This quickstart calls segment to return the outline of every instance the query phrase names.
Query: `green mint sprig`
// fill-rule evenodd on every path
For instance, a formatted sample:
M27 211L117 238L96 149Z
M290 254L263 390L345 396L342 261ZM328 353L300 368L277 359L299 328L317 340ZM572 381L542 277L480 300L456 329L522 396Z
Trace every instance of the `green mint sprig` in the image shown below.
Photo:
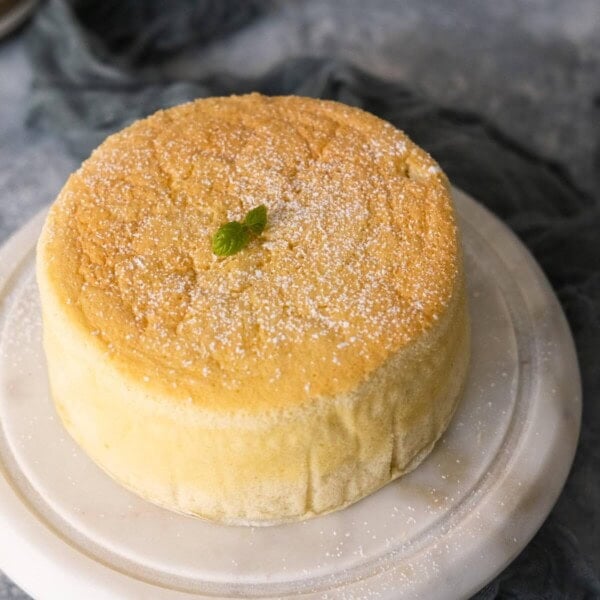
M234 221L229 222L221 226L213 236L212 241L212 249L213 253L219 256L229 256L235 254L244 248L250 241L253 238L260 235L265 229L267 222L267 209L264 204L256 207L248 212L242 222Z

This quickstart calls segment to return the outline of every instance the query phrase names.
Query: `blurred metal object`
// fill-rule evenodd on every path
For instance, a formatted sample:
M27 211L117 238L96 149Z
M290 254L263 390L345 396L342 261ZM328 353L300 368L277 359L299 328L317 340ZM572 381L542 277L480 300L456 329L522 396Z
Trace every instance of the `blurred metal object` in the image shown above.
M23 22L33 11L37 5L37 0L0 0L0 38L5 37Z

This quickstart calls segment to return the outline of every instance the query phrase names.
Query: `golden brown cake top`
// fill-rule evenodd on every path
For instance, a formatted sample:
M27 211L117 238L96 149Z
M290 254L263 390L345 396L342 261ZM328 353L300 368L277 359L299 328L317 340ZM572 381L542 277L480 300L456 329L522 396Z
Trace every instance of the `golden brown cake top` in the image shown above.
M415 340L438 319L451 298L459 270L459 251L454 215L447 180L433 160L393 126L367 113L338 103L297 97L269 97L254 95L204 99L159 112L108 138L68 181L51 210L40 245L40 260L46 261L48 275L68 314L126 371L150 386L167 387L172 393L210 408L228 409L294 406L319 396L332 396L352 389L402 347ZM210 239L223 222L242 219L248 210L264 203L268 209L267 230L236 255L224 258L213 255Z

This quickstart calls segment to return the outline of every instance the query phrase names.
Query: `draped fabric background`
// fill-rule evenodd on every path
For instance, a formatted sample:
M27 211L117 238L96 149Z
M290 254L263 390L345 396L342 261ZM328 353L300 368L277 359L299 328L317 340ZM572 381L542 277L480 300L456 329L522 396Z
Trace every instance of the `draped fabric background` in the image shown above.
M52 0L41 9L27 35L34 78L30 97L29 126L63 140L73 155L82 159L108 134L153 111L198 97L258 91L268 94L296 94L335 99L373 112L404 130L439 161L454 184L471 194L506 222L528 246L542 266L562 302L575 337L583 376L584 412L581 439L573 469L555 509L532 542L500 576L477 594L476 598L587 599L600 598L600 358L600 195L595 191L594 169L568 169L538 157L535 152L477 115L462 110L442 108L399 83L387 82L321 51L320 56L285 57L265 73L232 76L203 58L215 40L256 35L256 23L281 10L282 1L235 0L174 1Z

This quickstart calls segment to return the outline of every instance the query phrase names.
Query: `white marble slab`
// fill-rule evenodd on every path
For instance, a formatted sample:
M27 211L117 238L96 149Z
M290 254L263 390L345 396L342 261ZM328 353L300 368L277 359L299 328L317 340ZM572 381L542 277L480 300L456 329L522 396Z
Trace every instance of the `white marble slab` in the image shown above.
M299 524L268 528L224 527L171 513L141 500L112 481L82 453L61 427L48 394L41 340L39 307L33 273L33 247L43 218L39 215L3 248L0 259L0 567L35 598L85 598L285 597L304 592L304 598L462 598L476 591L504 567L527 543L554 504L569 470L578 437L581 404L579 375L571 336L560 307L542 273L520 242L491 214L457 190L456 199L462 223L473 327L473 360L465 396L449 430L426 461L416 471L343 511Z

